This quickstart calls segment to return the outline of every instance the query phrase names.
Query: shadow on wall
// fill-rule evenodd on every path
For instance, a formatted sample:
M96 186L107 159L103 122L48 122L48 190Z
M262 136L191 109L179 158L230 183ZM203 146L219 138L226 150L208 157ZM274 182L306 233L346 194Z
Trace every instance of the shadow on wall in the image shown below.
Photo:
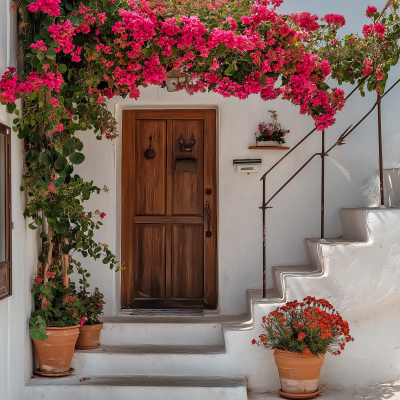
M384 169L384 186L385 202L385 206L390 207L396 208L400 207L400 168L395 168L391 169Z

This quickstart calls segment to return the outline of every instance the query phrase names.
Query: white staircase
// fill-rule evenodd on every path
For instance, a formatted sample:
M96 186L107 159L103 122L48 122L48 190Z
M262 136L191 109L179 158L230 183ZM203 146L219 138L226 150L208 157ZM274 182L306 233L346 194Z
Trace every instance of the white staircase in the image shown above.
M272 271L275 287L268 292L267 300L261 298L261 290L248 290L249 316L222 316L207 312L205 316L179 317L142 317L125 315L105 318L100 349L87 351L76 351L72 363L75 373L67 378L36 378L29 381L25 389L25 400L101 400L106 399L165 400L237 400L247 400L247 389L256 392L276 391L280 386L272 353L251 345L251 340L260 334L261 318L285 301L299 299L309 295L326 299L332 302L347 320L362 316L365 310L384 302L400 291L400 209L342 209L341 214L343 238L320 241L316 239L307 239L306 244L311 265L302 266L274 267ZM335 383L335 373L342 385L359 380L350 366L345 379L341 377L340 372L327 358L324 369L331 371L330 382ZM341 357L345 360L354 356L350 346ZM362 378L365 382L374 380L366 373ZM91 379L80 382L84 376Z

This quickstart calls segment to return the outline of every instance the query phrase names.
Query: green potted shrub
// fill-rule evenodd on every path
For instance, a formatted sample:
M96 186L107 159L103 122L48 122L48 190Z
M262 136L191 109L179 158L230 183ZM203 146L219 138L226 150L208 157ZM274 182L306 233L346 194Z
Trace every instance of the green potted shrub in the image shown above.
M97 287L94 289L93 294L87 291L90 285L87 280L90 276L86 269L83 269L80 262L76 262L77 270L81 277L79 281L80 285L80 289L76 296L80 303L80 310L79 329L80 333L76 345L76 349L86 350L99 348L100 344L100 339L101 331L103 327L103 323L99 321L99 317L103 314L104 300L104 296Z
M63 273L63 267L61 262L56 261L50 266L46 263L39 265L38 274L35 278L32 290L31 290L34 295L35 309L32 313L29 321L30 325L30 333L35 345L37 357L38 356L39 368L34 371L40 375L49 376L60 376L67 375L72 371L70 367L76 341L79 335L79 322L81 305L74 292L74 285L69 286L66 282L69 276Z

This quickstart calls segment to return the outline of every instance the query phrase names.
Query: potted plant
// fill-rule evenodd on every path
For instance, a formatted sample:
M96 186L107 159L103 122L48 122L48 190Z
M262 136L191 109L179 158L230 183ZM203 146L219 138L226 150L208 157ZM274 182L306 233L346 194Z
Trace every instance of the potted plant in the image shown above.
M324 361L325 354L329 352L335 355L339 355L347 343L354 340L349 334L348 323L342 319L339 313L335 311L330 303L322 298L318 300L312 297L307 297L300 303L296 301L289 302L273 311L267 317L263 316L263 333L259 337L259 341L253 339L252 343L268 349L274 349L274 355L279 374L281 384L280 395L290 399L307 399L315 397L319 394L318 383L321 368Z
M277 122L277 112L273 110L268 110L271 114L273 122L267 124L264 122L260 123L258 127L258 132L255 133L256 137L256 145L259 147L269 147L273 146L275 147L280 146L285 143L285 135L291 131L282 129L281 124Z
M77 294L77 298L80 302L81 311L80 312L79 329L80 333L76 345L76 349L86 350L99 348L100 344L100 339L101 331L103 327L103 323L99 321L99 316L103 314L104 296L97 287L91 295L86 289L90 286L86 279L91 276L87 271L81 267L81 263L77 262L78 273L82 275L81 279L79 280L80 286L80 290Z
M69 286L68 276L65 272L65 265L61 262L56 260L51 265L47 260L39 265L38 273L34 280L32 291L34 293L35 309L32 313L29 321L30 325L30 333L35 345L39 366L34 372L46 376L59 376L68 375L71 371L70 366L76 342L79 335L80 302L74 294L74 285ZM52 249L50 247L49 255Z

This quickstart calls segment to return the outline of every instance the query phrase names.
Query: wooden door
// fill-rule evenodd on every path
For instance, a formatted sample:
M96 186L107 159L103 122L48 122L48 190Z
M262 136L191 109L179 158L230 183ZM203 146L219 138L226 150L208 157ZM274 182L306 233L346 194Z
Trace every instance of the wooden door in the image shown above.
M121 298L122 308L140 307L145 308L194 307L217 308L217 266L216 163L216 110L148 110L138 111L128 110L123 112L122 157L122 205L121 212L122 234L122 260L125 268L122 272L122 289ZM156 155L151 158L150 146ZM191 140L196 142L190 147Z

